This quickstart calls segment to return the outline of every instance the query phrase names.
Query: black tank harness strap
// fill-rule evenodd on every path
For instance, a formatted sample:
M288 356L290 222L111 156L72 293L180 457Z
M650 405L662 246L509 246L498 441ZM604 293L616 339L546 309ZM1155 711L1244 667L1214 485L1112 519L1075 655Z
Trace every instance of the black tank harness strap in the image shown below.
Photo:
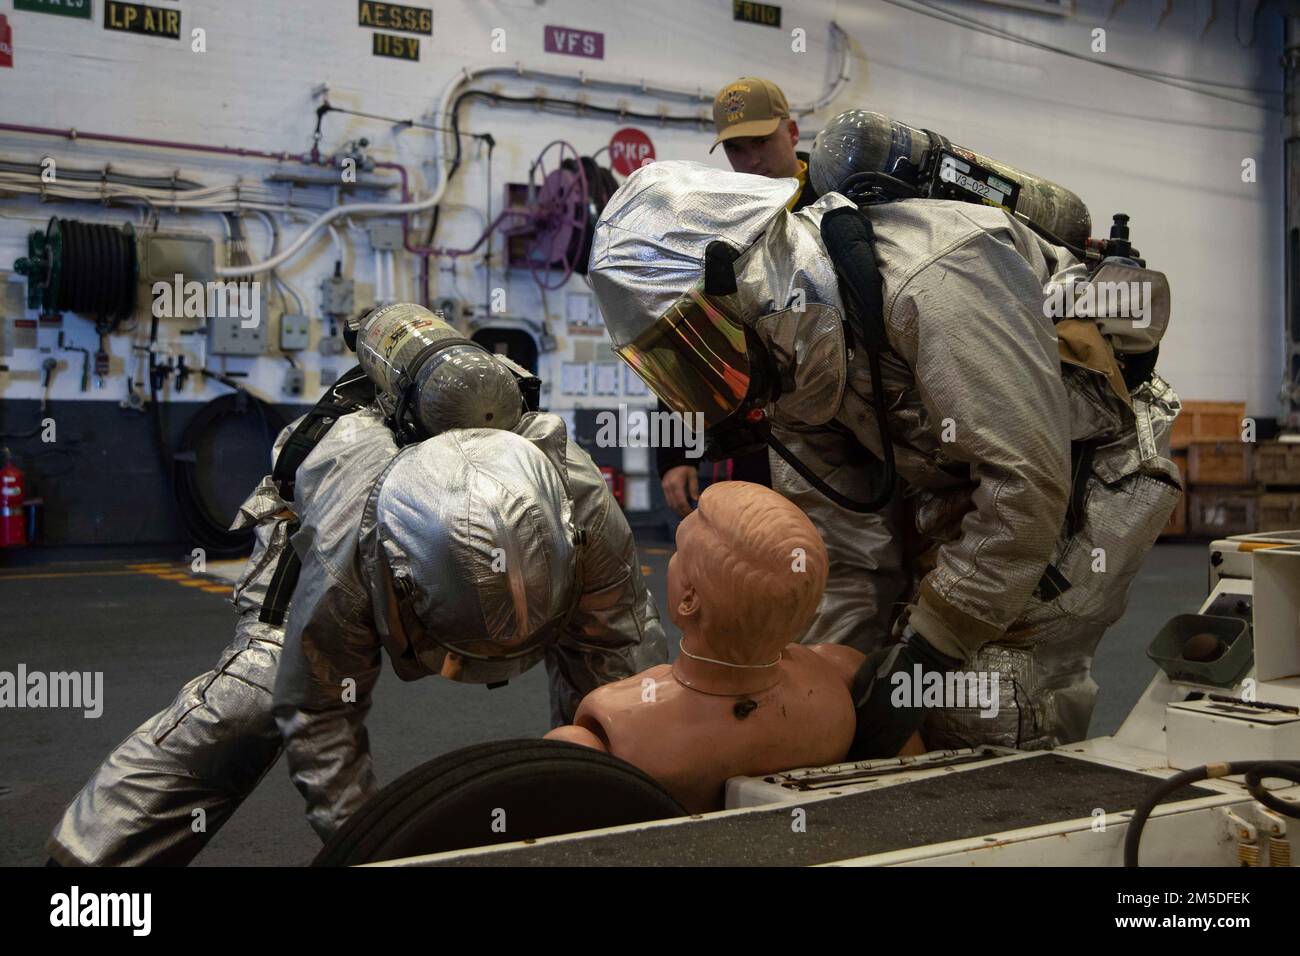
M374 401L376 392L375 386L359 365L342 375L295 428L283 447L274 464L272 478L282 498L287 502L294 502L296 473L299 467L337 420L342 416L358 410Z
M298 469L339 418L373 404L377 397L377 386L365 373L361 366L357 365L342 375L297 426L282 448L273 467L272 478L284 502L294 502L296 477ZM282 625L301 571L301 560L289 541L301 525L296 518L287 525L286 546L278 562L259 615L259 621L276 626ZM448 347L467 344L482 348L468 339L448 338L420 358L420 365ZM534 396L540 388L540 380L534 376L529 379L521 379L521 391L525 381L535 383ZM409 389L405 393L407 400L399 407L399 414L403 414L411 396Z
M359 365L342 375L295 428L278 455L272 471L272 478L283 500L290 503L294 501L297 470L340 417L358 410L373 402L375 398L375 386ZM259 621L274 626L282 625L301 570L301 561L290 541L301 525L296 518L287 525L285 547L278 561L259 614Z

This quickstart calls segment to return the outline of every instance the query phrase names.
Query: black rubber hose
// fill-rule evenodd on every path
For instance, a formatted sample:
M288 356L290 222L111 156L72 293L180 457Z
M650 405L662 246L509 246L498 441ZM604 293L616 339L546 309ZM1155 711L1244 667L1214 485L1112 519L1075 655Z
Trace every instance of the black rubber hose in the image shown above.
M52 270L55 261L53 249L50 254L51 269L50 282L54 282L57 274L58 284L54 289L55 294L53 298L56 308L60 311L66 311L70 309L73 279L68 273L68 266L75 253L74 249L75 239L65 220L54 218L52 222L52 228L61 238L59 268L57 273Z
M122 294L123 288L120 274L106 277L108 291L105 306L105 315L116 321L120 318L123 305ZM106 236L107 254L111 262L120 263L124 262L122 235L118 229L112 229Z
M884 392L880 353L891 348L884 327L883 285L874 256L874 236L869 219L856 208L846 207L826 214L820 226L823 241L834 266L846 308L845 315L854 341L867 351L872 389L872 404L881 441L884 470L881 486L876 495L868 501L858 501L833 488L813 472L773 435L766 436L769 445L811 485L839 506L856 513L878 512L891 500L896 482L896 467L892 437L889 429L887 401Z
M122 269L121 274L116 277L110 302L111 314L114 320L120 321L125 316L127 308L126 289L126 274L128 270ZM126 251L128 247L127 237L121 230L113 229L110 235L110 251L115 262L126 264Z
M1264 791L1261 780L1266 777L1280 778L1300 783L1300 762L1289 762L1255 760L1205 765L1180 772L1160 782L1136 807L1125 837L1124 850L1124 867L1138 867L1141 837L1147 820L1155 807L1171 794L1183 787L1203 780L1245 774L1247 789L1252 797L1269 808L1292 818L1300 818L1300 806L1283 802Z
M113 333L134 308L134 239L116 227L54 217L47 231L51 237L59 236L61 251L61 260L57 286L51 290L50 300L58 311L68 311L95 318L97 329L101 334Z
M887 473L881 491L873 498L867 501L859 501L844 494L830 485L820 476L815 473L782 442L769 431L764 436L769 446L814 488L820 493L839 506L855 513L865 514L879 511L887 504L893 493L893 461L892 448L887 441L885 447Z
M88 264L88 281L96 300L95 310L98 314L97 325L99 329L111 328L110 316L113 306L116 284L111 275L112 265L110 261L111 245L106 229L87 226L87 231L90 242L91 260Z
M1255 767L1245 773L1245 782L1252 797L1266 807L1285 816L1295 819L1300 819L1300 806L1282 801L1265 790L1262 784L1263 778L1274 778L1287 780L1293 783L1300 783L1300 763L1268 762L1259 762Z
M61 251L61 269L59 275L59 283L58 306L61 311L72 311L79 292L80 275L75 264L80 262L80 234L71 220L55 220L60 223L59 228L62 236Z

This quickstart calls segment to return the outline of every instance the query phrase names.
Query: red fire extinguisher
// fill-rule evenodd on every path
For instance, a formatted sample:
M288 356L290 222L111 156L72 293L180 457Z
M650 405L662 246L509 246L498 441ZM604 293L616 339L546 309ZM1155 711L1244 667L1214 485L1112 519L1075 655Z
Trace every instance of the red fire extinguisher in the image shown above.
M615 468L608 466L601 466L600 470L614 498L622 508L625 504L625 490L624 475Z
M24 505L26 492L24 473L13 464L8 449L4 449L5 463L0 472L0 547L21 547L27 545L26 524Z

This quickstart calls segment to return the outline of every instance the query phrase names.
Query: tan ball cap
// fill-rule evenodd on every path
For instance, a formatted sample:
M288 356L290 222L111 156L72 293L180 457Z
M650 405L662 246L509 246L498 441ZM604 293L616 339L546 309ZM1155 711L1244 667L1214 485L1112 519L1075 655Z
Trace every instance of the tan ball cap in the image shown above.
M724 87L715 98L713 116L718 137L710 148L711 153L721 142L738 137L765 137L775 132L782 120L790 115L788 103L784 94L778 86L770 81L754 77L743 77Z

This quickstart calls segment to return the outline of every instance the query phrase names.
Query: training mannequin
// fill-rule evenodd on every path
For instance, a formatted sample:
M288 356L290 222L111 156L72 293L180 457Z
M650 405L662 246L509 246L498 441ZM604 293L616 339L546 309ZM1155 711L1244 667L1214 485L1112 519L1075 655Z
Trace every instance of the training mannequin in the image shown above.
M593 690L580 702L574 724L553 729L546 737L589 746L629 761L657 779L691 813L722 809L725 780L735 775L755 775L843 761L855 734L855 712L849 689L865 655L838 644L803 645L796 643L811 622L825 585L829 561L820 535L802 511L778 493L757 484L733 481L712 485L700 496L698 508L679 524L676 551L668 566L668 603L671 616L682 632L681 654L673 665L660 665ZM904 753L923 752L919 738L912 738Z

